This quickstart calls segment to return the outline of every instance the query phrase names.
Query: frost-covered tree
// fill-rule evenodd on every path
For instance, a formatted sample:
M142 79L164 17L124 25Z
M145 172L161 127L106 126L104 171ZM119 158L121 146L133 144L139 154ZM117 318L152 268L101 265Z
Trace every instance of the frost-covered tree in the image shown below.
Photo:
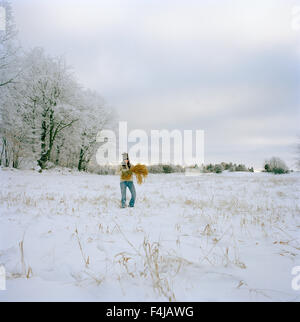
M286 173L289 171L287 166L284 161L277 157L273 157L269 160L266 160L264 164L264 168L266 172L272 172L276 174L281 174Z
M5 89L6 95L1 97L2 102L1 107L1 128L6 130L1 132L2 139L7 147L6 141L12 140L8 133L18 133L19 128L21 132L20 137L25 138L20 142L31 154L33 159L37 160L41 168L45 168L50 158L57 136L71 126L77 121L79 116L76 107L76 93L80 89L63 60L47 57L42 49L37 48L25 55L22 59L22 72L17 81L10 84ZM3 153L5 156L5 148Z
M114 118L113 110L110 108L108 108L103 99L99 94L95 92L90 90L82 91L82 100L80 108L82 117L80 118L78 126L79 133L79 147L78 162L77 167L79 171L83 170L86 171L89 163L91 159L95 154L97 146L96 138L98 133L111 123Z
M55 142L59 134L68 128L80 118L76 108L76 94L80 89L63 60L58 58L47 57L42 49L37 48L27 54L24 61L25 66L22 78L21 91L25 101L23 105L26 117L24 118L32 130L32 145L34 152L36 148L36 142L39 142L39 153L38 164L43 170L50 160Z
M41 48L35 48L21 58L22 72L18 79L4 87L0 110L1 118L1 161L6 166L18 166L21 159L35 161L43 169L51 165L59 165L69 167L76 167L80 170L87 170L87 167L97 148L96 138L98 133L114 119L112 109L107 106L101 96L95 92L82 89L75 80L70 70L62 59L47 56Z
M11 109L5 109L4 104L10 102L9 106L13 105L14 98L10 94L10 92L7 87L13 83L19 72L18 48L17 44L16 35L17 34L15 26L10 2L4 0L0 0L0 7L4 16L0 18L4 19L4 28L1 28L0 33L0 112L0 133L1 137L0 146L0 164L7 166L13 165L14 166L18 166L19 158L22 153L23 147L21 143L24 139L22 128L16 111L17 107L15 106ZM11 131L11 123L15 123L15 131Z
M70 68L66 64L64 59L50 57L40 48L36 48L27 53L19 53L17 44L16 33L11 6L8 0L0 0L0 6L5 9L6 21L4 30L0 30L0 165L18 167L22 160L30 161L36 163L43 169L53 164L71 167L76 167L80 170L86 170L88 165L96 150L96 136L113 118L112 110L108 108L99 94L91 91L82 89L75 79Z
M5 18L4 29L0 31L0 88L11 83L14 81L19 73L18 61L18 57L19 47L17 43L17 37L16 39L17 32L14 21L13 14L10 2L6 0L0 0L0 5L5 15L1 18Z
M30 129L24 121L24 114L22 110L22 105L19 100L20 97L16 91L16 85L10 84L0 89L1 93L0 97L1 101L0 108L0 124L1 146L1 153L0 164L1 164L7 167L11 166L17 168L22 158L30 157L29 149L30 151Z

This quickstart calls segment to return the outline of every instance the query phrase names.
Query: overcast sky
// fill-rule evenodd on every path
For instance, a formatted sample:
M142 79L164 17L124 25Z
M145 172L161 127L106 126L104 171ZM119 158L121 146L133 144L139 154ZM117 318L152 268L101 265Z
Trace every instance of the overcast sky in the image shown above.
M295 146L299 132L300 115L299 108L300 30L291 26L300 1L280 0L222 0L193 1L188 0L12 0L20 41L25 50L40 45L51 55L64 55L68 64L72 66L79 82L86 87L97 90L118 112L120 121L128 121L129 130L138 128L148 131L152 129L201 129L205 131L205 163L212 162L231 161L261 168L265 158L276 156L283 158L290 166L294 166Z

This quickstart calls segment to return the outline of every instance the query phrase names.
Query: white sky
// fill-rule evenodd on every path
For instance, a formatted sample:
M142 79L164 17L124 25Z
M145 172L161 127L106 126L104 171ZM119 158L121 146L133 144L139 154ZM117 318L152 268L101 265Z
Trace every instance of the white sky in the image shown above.
M138 128L148 131L152 129L201 129L205 131L205 162L233 161L260 168L265 158L276 156L283 158L290 166L294 166L295 146L299 132L299 82L300 30L292 29L293 9L300 5L300 1L280 0L227 0L221 1L159 0L12 0L20 40L25 50L40 45L51 55L64 55L67 61L73 68L80 83L99 92L118 111L120 120L128 122L129 130Z

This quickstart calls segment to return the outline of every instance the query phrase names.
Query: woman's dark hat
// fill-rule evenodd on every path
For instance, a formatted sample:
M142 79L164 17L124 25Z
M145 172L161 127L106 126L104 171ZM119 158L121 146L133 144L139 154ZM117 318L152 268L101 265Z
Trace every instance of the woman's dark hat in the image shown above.
M128 158L128 153L122 153L122 156L123 160L127 160Z

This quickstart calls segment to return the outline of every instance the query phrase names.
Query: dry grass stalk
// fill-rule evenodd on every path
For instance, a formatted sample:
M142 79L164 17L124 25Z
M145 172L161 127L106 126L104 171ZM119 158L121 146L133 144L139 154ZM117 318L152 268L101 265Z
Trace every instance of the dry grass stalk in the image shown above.
M79 246L81 253L83 259L86 267L88 267L89 263L90 263L89 260L89 255L86 259L85 253L84 255L83 249L79 236L77 228L76 227L75 232Z

